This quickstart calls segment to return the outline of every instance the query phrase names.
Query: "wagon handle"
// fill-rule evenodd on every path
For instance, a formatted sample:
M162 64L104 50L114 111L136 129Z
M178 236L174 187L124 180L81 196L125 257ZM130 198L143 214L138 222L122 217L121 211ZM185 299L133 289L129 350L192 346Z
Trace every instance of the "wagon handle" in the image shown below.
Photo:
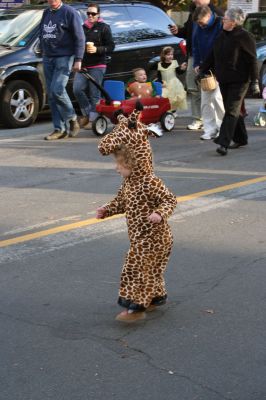
M79 72L83 74L89 80L99 89L101 93L104 97L107 105L110 105L112 101L112 99L106 90L92 77L86 69L81 69Z

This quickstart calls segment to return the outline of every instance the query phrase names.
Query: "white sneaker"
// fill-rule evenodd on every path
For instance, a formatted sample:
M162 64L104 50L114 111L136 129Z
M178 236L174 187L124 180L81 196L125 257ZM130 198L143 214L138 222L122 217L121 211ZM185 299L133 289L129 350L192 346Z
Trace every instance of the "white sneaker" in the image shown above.
M216 132L212 134L209 134L205 133L199 137L201 138L199 139L204 140L210 140L215 138L216 136L217 138L217 132Z
M177 111L171 111L175 119L176 117L177 119L178 115Z
M187 129L192 130L199 130L203 128L203 122L200 120L194 120L192 123L187 126Z
M155 123L151 123L148 125L147 126L150 132L151 131L155 136L159 137L163 136L163 132L161 128L157 122L157 124Z

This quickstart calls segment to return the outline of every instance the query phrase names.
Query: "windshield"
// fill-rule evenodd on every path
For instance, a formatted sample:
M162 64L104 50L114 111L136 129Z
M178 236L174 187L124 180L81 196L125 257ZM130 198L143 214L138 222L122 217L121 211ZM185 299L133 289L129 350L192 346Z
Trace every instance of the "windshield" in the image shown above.
M0 45L10 46L21 47L25 46L30 39L34 28L39 24L42 16L43 10L26 10L14 18L7 21L0 37Z
M251 16L246 19L244 26L248 31L254 35L256 42L257 42L265 40L266 36L266 15L262 16Z

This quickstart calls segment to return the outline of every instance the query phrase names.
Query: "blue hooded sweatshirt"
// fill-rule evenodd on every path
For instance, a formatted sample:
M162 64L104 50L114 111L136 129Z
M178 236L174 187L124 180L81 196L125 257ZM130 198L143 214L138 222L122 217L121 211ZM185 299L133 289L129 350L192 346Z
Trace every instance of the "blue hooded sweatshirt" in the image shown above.
M70 6L62 4L61 7L55 10L48 8L44 11L40 24L40 44L43 56L51 57L70 56L74 55L75 60L82 60L85 48L85 37L82 25L82 21L77 11Z
M214 42L222 30L223 26L222 25L222 18L217 16L213 11L207 26L203 28L196 23L194 23L192 37L192 49L193 63L193 67L200 66L209 54L213 47Z

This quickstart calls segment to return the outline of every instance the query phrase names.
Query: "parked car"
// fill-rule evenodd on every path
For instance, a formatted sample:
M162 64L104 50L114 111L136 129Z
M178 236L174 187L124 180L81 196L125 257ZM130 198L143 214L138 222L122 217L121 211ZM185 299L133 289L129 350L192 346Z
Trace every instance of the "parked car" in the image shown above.
M258 12L254 13L249 13L246 18L244 25L245 29L252 33L256 41L257 58L259 67L260 77L260 85L262 89L266 85L265 81L263 85L263 80L266 80L266 12Z
M24 6L19 10L24 10L17 17L9 21L8 27L0 38L0 100L1 104L0 113L1 120L5 127L12 128L19 128L31 125L35 120L39 112L47 107L47 99L43 71L42 58L40 53L38 36L40 20L45 6ZM174 47L176 56L179 62L183 62L186 56L184 42L170 34L168 26L172 21L162 10L147 2L134 1L130 2L108 0L110 1L99 1L102 17L111 27L116 47L114 52L107 60L108 65L106 79L114 79L127 81L132 75L132 69L136 67L142 67L149 70L153 63L157 61L162 48L169 45ZM81 23L85 20L87 7L85 3L71 4L80 13ZM72 83L73 77L69 81L68 90L73 101Z

